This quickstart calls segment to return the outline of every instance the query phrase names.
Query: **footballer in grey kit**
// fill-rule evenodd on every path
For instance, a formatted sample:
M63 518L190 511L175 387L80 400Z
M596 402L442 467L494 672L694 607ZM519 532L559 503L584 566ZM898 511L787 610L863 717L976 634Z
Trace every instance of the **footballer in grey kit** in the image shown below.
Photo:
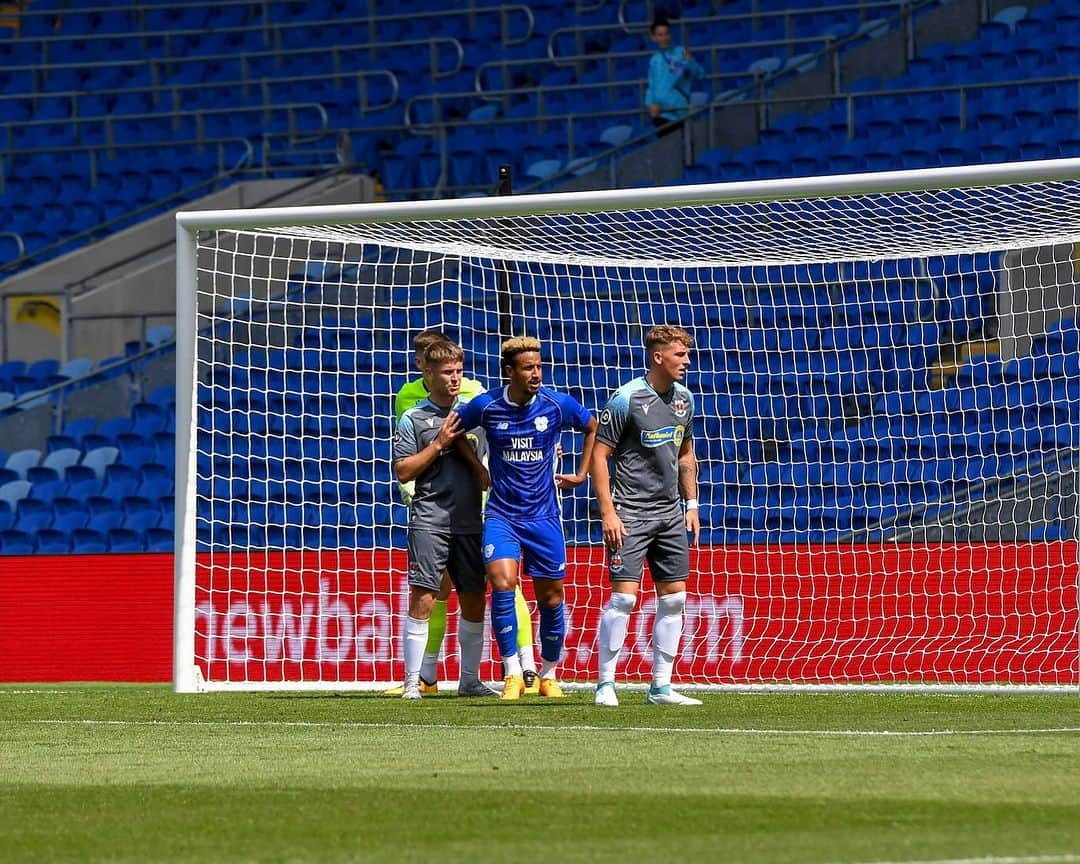
M425 353L423 373L429 396L402 415L393 445L392 462L399 483L416 482L411 502L408 541L410 595L404 642L405 676L403 699L421 699L419 675L428 638L431 613L445 570L455 586L461 609L459 632L461 671L458 692L462 696L495 695L478 677L483 643L486 578L481 549L482 515L482 490L476 472L460 448L483 450L483 430L464 431L457 412L463 372L463 354L460 347L447 341L433 344Z
M480 535L482 531L482 492L479 481L471 467L451 448L432 463L428 469L417 476L413 499L410 503L409 520L410 528L456 535ZM425 399L402 414L391 457L395 460L421 452L435 442L451 408L438 406L429 399ZM485 456L484 431L478 428L467 433L466 438L481 461ZM437 590L441 571L435 577ZM481 565L481 588L484 579ZM455 401L455 407L460 407L460 402Z
M688 366L693 339L683 328L660 324L645 336L650 368L645 375L624 385L613 395L601 413L592 463L593 488L598 501L608 555L611 595L601 614L598 642L600 675L594 703L603 706L619 705L614 686L615 670L641 583L646 560L658 595L653 634L653 672L647 702L658 705L699 705L700 701L671 690L671 676L681 634L689 565L689 533L696 544L699 532L697 492L697 465L693 447L694 398L681 382ZM614 465L614 483L609 466L609 459Z
M614 448L614 478L612 492L616 510L624 521L629 518L653 520L682 515L681 500L678 494L678 457L684 440L692 437L694 410L693 398L689 389L675 382L666 393L658 393L643 375L617 390L602 411L597 438Z

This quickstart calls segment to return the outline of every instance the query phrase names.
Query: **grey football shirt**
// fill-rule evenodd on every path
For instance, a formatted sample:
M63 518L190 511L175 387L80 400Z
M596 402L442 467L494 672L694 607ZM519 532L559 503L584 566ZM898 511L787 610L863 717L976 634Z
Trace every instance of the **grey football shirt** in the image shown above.
M482 532L482 496L479 480L452 444L442 451L433 463L416 478L415 491L410 507L410 527L459 534L477 534ZM437 406L427 398L402 414L393 444L392 455L393 462L418 453L434 441L450 409ZM467 439L479 458L483 459L486 449L483 431L479 428L467 431ZM460 409L462 404L459 400L454 407Z
M664 394L657 393L643 376L629 382L614 393L601 413L596 438L613 448L614 474L611 494L621 518L663 519L681 511L678 485L678 457L683 441L693 435L694 401L689 390L677 382Z

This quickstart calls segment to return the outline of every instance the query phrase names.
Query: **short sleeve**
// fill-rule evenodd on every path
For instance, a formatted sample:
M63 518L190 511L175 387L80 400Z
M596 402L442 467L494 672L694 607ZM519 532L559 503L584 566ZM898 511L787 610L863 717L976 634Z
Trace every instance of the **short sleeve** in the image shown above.
M396 462L401 459L406 458L418 452L415 430L410 411L406 411L402 416L395 435L392 448L392 461Z
M591 413L579 402L570 395L563 393L555 393L562 415L562 429L572 428L581 431L587 428L592 417Z
M621 391L615 393L605 406L600 415L597 439L613 447L617 446L622 437L629 414L629 398Z

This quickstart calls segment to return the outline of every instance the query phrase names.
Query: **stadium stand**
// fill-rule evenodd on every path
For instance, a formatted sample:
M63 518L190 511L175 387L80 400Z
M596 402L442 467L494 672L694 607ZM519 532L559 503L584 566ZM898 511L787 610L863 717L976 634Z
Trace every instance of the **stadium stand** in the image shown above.
M42 0L27 5L18 34L0 40L0 113L8 120L0 195L8 225L32 254L62 241L88 240L194 197L199 189L240 176L326 170L347 161L378 172L389 196L456 194L490 188L492 166L503 160L547 188L596 172L652 143L640 109L648 45L617 13L647 21L647 4L530 3L477 5L472 12L435 0L416 0L400 13L370 17L340 0L101 5L88 15ZM1077 323L1071 318L1053 325L1026 356L1004 364L994 352L993 273L1000 263L942 259L920 274L839 269L810 284L795 272L778 274L779 291L747 298L738 272L717 279L716 307L697 309L688 324L705 331L713 397L703 443L713 465L703 517L709 542L821 541L866 535L966 495L990 494L993 485L1077 443ZM796 2L714 4L673 2L688 43L710 63L707 91L696 95L699 122L772 96L753 144L705 149L680 169L685 183L1080 155L1075 69L1080 50L1080 17L1064 2L1002 6L966 41L918 44L901 74L843 81L825 110L787 112L780 89L837 57L908 25L895 4ZM226 536L198 525L199 547L347 545L360 525L377 525L380 545L398 537L403 513L377 497L355 464L388 462L388 431L357 399L354 326L377 322L323 322L256 363L247 354L228 375L281 375L275 391L304 393L305 351L324 370L317 392L355 403L355 438L339 437L332 452L311 449L302 398L284 397L267 430L242 428L238 406L205 381L198 398L212 434L230 442L228 463L198 465L199 481L247 503L222 515ZM175 391L157 388L104 422L87 417L63 421L39 446L0 455L0 553L169 550L172 546ZM142 349L169 349L173 327L147 328L144 341L110 357L0 363L0 420L31 404L26 398L50 386L68 392L134 373ZM610 383L583 380L568 362L553 383L577 389L589 405L601 404ZM770 343L819 347L817 365L778 366ZM918 476L897 477L898 456L915 448L920 455ZM819 488L807 500L781 501L781 488ZM384 323L401 336L423 323L389 316ZM589 504L579 494L566 500L566 516L584 516ZM1032 538L1061 537L1063 523L1032 527ZM840 361L853 340L866 347L857 366ZM952 457L989 441L981 461ZM295 273L290 291L309 292L308 273ZM826 284L839 298L803 297ZM916 18L948 3L916 3ZM307 475L320 482L288 483L286 477Z

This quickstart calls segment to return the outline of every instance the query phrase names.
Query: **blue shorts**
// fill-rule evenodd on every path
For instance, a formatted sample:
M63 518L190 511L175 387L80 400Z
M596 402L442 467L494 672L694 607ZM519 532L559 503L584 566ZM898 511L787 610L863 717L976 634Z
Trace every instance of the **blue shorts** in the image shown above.
M523 572L533 578L560 580L565 577L566 561L566 549L565 538L560 518L556 516L547 519L533 520L523 524L512 524L502 517L488 513L485 518L483 530L483 559L485 564L502 559L523 560Z

